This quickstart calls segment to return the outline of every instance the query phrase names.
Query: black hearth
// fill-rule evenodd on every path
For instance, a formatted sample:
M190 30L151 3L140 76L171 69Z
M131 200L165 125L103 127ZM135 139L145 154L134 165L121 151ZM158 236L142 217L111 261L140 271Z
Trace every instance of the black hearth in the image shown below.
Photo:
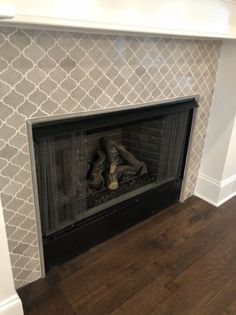
M198 107L195 99L146 106L106 113L33 124L33 135L35 152L39 201L43 239L44 253L46 270L61 263L138 222L174 203L179 200L194 107Z

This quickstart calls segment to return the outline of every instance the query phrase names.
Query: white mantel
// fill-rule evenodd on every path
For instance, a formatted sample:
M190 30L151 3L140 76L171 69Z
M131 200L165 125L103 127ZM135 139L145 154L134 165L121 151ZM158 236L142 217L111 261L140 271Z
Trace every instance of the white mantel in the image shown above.
M112 0L43 0L38 1L18 0L4 0L0 3L6 5L15 11L15 17L10 20L1 20L0 24L11 25L21 25L33 27L68 28L102 31L118 31L127 32L189 36L220 38L236 38L236 0L230 0L141 0L122 0L118 1ZM0 16L1 14L1 5L0 7Z

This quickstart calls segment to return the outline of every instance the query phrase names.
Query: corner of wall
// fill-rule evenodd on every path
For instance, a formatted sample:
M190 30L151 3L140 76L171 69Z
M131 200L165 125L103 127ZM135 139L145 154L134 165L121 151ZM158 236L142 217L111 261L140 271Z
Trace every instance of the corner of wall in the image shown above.
M0 302L0 315L24 315L21 301L18 295L16 294L8 298L3 301Z
M212 178L207 176L200 173L198 176L197 183L194 195L217 207L221 205L233 197L236 196L236 174L223 181L218 181Z
M236 195L236 113L235 101L236 95L235 89L236 75L236 66L235 62L236 50L236 42L225 40L222 47L219 66L218 70L211 111L200 169L194 194L204 200L215 206L219 206Z

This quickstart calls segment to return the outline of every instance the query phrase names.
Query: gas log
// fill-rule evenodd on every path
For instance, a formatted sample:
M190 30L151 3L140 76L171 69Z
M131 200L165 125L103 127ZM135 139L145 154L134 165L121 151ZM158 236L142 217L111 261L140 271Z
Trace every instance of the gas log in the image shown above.
M119 185L116 172L112 173L113 174L109 173L107 175L107 187L111 190L116 190L119 186Z
M101 141L102 150L97 150L96 158L92 161L92 165L91 170L89 177L89 186L97 190L100 190L102 186L106 185L108 189L112 190L116 190L119 186L119 181L126 179L131 178L136 175L143 175L148 173L147 167L145 162L138 160L134 155L134 154L127 150L124 145L115 140L108 137L103 137Z
M119 165L117 168L117 172L116 170L118 180L121 180L119 179L135 176L137 173L137 169L134 167L130 165Z
M143 175L143 174L147 174L147 167L145 163L141 161L138 160L131 152L127 151L125 147L121 144L117 142L114 142L114 144L120 154L125 161L127 162Z
M102 150L98 150L97 152L96 159L93 161L91 170L90 175L89 182L90 186L97 190L99 190L104 182L104 180L103 173L106 167L106 154Z
M110 165L109 173L111 174L115 173L117 166L119 162L118 159L119 159L118 154L118 152L111 139L107 137L105 137L101 139L102 146L103 146L106 152L108 161Z

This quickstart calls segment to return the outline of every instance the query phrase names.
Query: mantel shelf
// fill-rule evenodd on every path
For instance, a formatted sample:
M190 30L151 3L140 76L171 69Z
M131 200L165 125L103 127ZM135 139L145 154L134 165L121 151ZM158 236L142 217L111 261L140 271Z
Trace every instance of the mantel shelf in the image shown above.
M6 6L0 6L0 26L7 26L48 29L68 31L80 31L90 33L98 33L145 34L156 35L190 37L199 38L236 39L236 3L232 0L147 0L122 0L118 1L104 0L42 0L34 2L26 0L6 0ZM12 20L3 17L12 17Z
M82 31L86 33L92 33L125 34L129 35L136 34L144 34L155 35L189 37L220 39L228 38L229 39L236 39L236 26L229 29L228 32L218 31L214 31L214 25L210 23L202 23L205 24L195 29L186 27L180 28L166 28L158 26L152 26L145 24L135 25L137 24L125 24L111 21L87 20L79 20L40 16L18 15L12 19L0 20L0 26L14 27L35 28L65 31Z

